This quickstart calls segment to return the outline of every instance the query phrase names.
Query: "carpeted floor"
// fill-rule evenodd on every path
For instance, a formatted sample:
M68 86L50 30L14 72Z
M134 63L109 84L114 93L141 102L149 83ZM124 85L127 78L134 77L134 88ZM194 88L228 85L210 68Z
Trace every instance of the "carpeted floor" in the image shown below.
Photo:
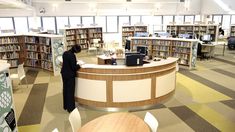
M215 132L219 131L230 132L235 132L235 64L234 51L225 51L225 56L217 55L216 58L207 60L197 61L197 66L195 70L189 70L181 69L177 74L176 90L174 96L170 100L151 109L140 111L133 111L131 112L143 119L146 112L149 111L158 119L159 123L158 132L173 132L177 131L184 132L198 131L196 132ZM69 114L63 110L62 101L62 85L60 76L53 76L50 72L38 69L38 70L28 68L27 76L29 84L27 88L25 83L14 91L14 100L18 122L18 126L19 132L51 132L54 128L58 128L60 132L71 132L71 128L68 119ZM97 111L84 108L78 106L82 120L82 125L95 118L108 113L109 112ZM88 56L83 53L78 57L88 63L96 63L96 57L91 55Z

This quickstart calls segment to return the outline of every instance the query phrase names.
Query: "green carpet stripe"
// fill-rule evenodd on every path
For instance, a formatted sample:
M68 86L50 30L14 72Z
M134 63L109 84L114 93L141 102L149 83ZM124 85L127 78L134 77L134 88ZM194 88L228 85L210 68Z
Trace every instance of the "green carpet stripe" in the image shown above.
M214 58L214 60L220 61L228 64L235 65L235 62L223 59L219 58Z
M222 103L234 109L235 111L235 100L228 100L224 101L221 101Z
M204 119L188 108L189 107L184 106L180 106L178 107L174 107L168 108L175 114L189 126L195 131L198 132L219 132L219 130Z
M221 69L210 69L221 74L228 76L232 78L235 78L235 74Z
M201 83L219 92L232 98L235 99L235 91L232 90L223 86L213 82L207 79L193 73L187 70L180 70L179 72L184 75Z
M37 84L33 85L32 90L31 90L21 114L18 120L18 126L28 125L39 124L40 124L43 111L43 109L45 101L48 85L49 84L46 83L42 84Z
M36 78L38 74L38 71L37 70L33 70L29 69L26 74L26 76L28 84L34 84ZM24 82L23 80L22 84L26 84L25 80Z

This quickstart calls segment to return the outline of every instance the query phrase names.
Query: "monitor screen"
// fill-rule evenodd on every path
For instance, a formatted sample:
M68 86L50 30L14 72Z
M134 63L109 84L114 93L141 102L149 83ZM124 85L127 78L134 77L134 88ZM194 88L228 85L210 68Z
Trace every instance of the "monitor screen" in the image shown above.
M137 52L145 55L145 56L149 54L147 53L148 51L147 50L147 46L137 46Z
M207 41L211 41L211 36L208 34L202 36L202 41L209 42Z

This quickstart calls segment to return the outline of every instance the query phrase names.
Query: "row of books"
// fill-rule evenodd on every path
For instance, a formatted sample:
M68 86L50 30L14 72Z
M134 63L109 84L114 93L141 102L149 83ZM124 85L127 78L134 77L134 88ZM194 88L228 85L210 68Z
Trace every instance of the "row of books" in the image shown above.
M87 30L85 29L80 29L76 31L78 32L76 33L81 34L87 34Z
M8 60L8 62L11 66L12 67L17 67L19 65L19 61L17 60Z
M66 39L68 41L75 40L75 36L67 36Z
M134 27L124 27L123 26L122 31L134 31Z
M175 41L173 41L172 44L172 46L185 47L186 47L190 48L191 46L191 42Z
M28 52L27 51L26 56L28 59L32 59L45 60L53 62L52 61L52 55L50 54L41 53L33 52Z
M0 46L0 52L4 52L13 51L20 51L20 46L18 45L7 45L3 46Z
M88 38L87 34L78 34L77 37L77 39L84 39Z
M50 38L42 37L38 37L26 36L25 39L25 43L29 43L40 44L51 45L51 39Z
M80 44L84 44L88 43L88 40L84 39L80 39L82 40L77 40L77 43Z
M18 59L19 57L19 53L18 52L14 52L6 53L2 52L1 54L0 52L0 59Z
M66 30L66 35L74 35L75 34L75 30Z
M3 37L1 38L0 39L0 44L5 44L18 43L19 42L17 37Z
M174 52L181 53L190 54L190 48L185 48L177 47L173 47L172 50Z
M38 60L26 60L25 63L27 66L36 67L42 67L44 69L51 70L52 71L53 70L53 66L51 62Z
M159 45L166 46L170 46L171 45L171 41L165 41L153 40L153 45Z
M132 32L128 32L126 33L122 33L122 36L133 36L135 34Z
M102 32L102 28L95 28L93 29L89 29L88 32L91 33L95 33L100 32L101 33Z
M90 32L89 37L94 38L101 38L102 36L102 34L99 34L91 33Z
M153 49L163 51L169 51L170 49L170 47L162 46L154 46Z
M53 69L53 64L50 62L46 61L42 61L41 63L41 67L44 69L46 69L52 71Z
M190 55L186 54L184 54L172 53L172 57L175 57L186 60L189 60Z

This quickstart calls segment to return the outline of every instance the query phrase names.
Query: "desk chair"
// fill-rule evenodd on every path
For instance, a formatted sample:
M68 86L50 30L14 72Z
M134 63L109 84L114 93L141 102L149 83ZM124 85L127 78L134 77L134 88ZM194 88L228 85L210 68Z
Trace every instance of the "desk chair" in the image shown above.
M28 84L26 76L23 65L25 64L23 63L21 64L19 64L17 68L17 74L11 74L10 77L12 80L19 80L20 82L19 83L21 84L21 81L25 78L27 86L28 89Z
M81 117L79 112L77 108L76 108L70 113L69 117L69 121L71 125L72 129L73 132L77 132L78 130L81 126Z
M208 59L209 57L208 58L209 51L204 49L203 50L201 43L198 43L197 55L198 59L199 57L201 61L203 59Z
M149 112L147 112L145 116L144 120L149 126L151 130L151 132L157 132L158 124L159 126L157 119Z
M93 39L93 44L89 44L88 42L88 55L91 51L95 51L95 52L97 56L97 53L99 45L99 40L101 39Z

